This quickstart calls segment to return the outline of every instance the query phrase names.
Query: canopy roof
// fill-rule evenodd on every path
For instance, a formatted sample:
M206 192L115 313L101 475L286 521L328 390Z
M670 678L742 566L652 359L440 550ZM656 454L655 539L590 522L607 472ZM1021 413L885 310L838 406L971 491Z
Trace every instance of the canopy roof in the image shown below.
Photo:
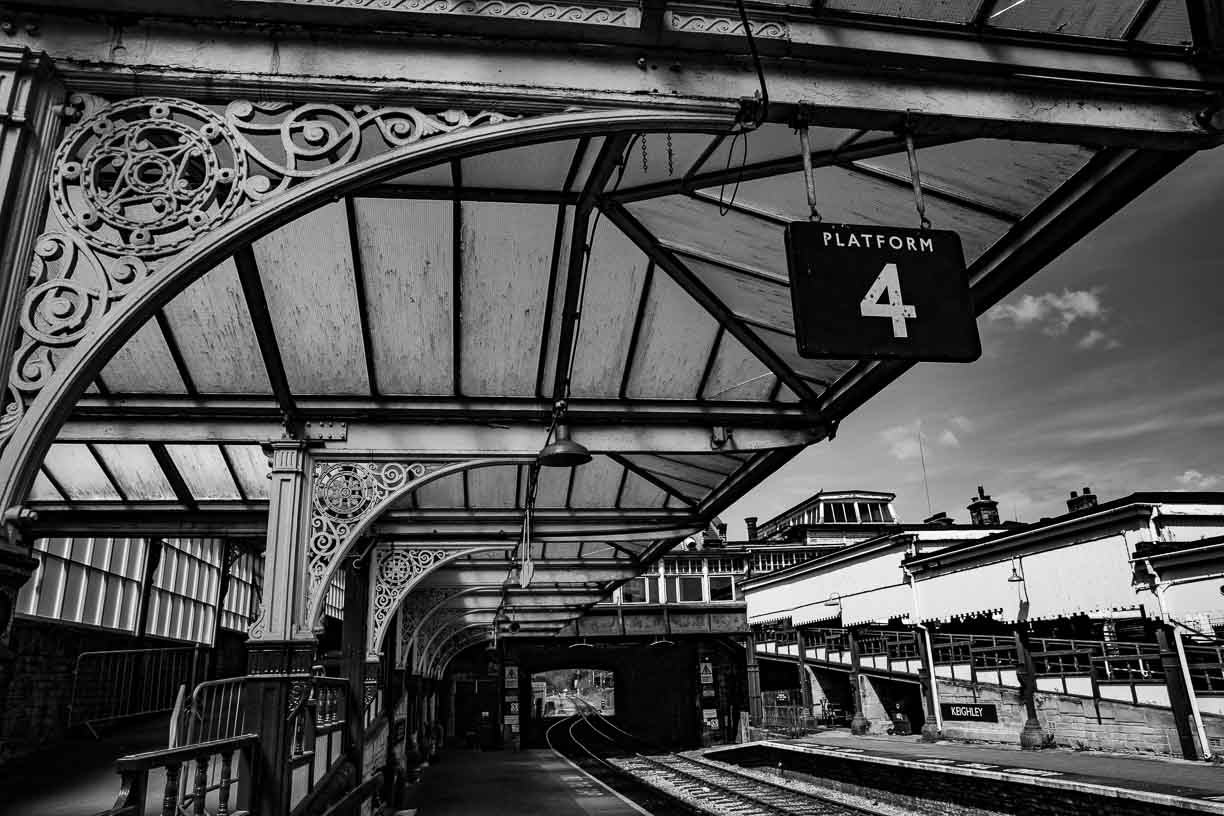
M542 468L536 498L537 589L557 609L525 631L557 630L584 607L709 520L905 368L864 361L802 359L797 351L782 235L785 223L808 216L797 139L789 126L768 124L740 140L721 132L647 132L566 139L447 161L327 204L242 247L159 310L103 367L52 445L28 498L38 532L258 535L265 523L269 471L259 443L279 436L286 418L304 422L318 437L391 452L409 435L409 448L452 460L473 449L471 424L487 439L512 436L503 453L529 452L543 442L543 428L568 377L568 421L596 458L581 468ZM1065 144L927 138L918 152L928 213L935 226L960 233L981 311L1038 266L1027 262L1000 275L1039 211L1061 192L1089 186L1123 151ZM520 530L531 466L518 462L449 475L399 499L376 524L382 541L515 541ZM892 133L814 127L812 147L821 214L830 221L882 225L917 223L902 138ZM438 581L487 589L460 602L485 610L507 609L496 589L505 582L509 545L452 562ZM598 214L588 222L575 216L583 198L600 195ZM586 227L590 260L572 251L575 230Z
M191 0L181 5L125 0L118 7L148 17L138 44L102 51L89 18L47 11L38 40L73 87L125 100L111 106L116 122L176 119L179 134L220 134L223 194L197 215L208 229L159 236L137 265L154 279L70 343L22 340L50 364L18 375L6 425L4 500L34 535L262 536L268 524L269 467L259 446L288 432L321 447L330 463L359 459L460 467L394 498L368 530L381 547L441 547L446 561L415 588L471 590L440 603L482 626L486 615L521 610L533 633L556 631L607 591L698 529L910 368L901 362L803 359L798 355L782 235L786 223L809 218L796 121L809 121L817 203L823 220L866 225L919 225L901 128L914 134L928 218L962 236L975 310L983 312L1190 154L1219 140L1214 61L1188 59L1187 40L1210 58L1219 23L1200 3L959 0L939 3L827 0L803 11L778 3L750 4L774 102L759 129L735 134L739 102L758 90L730 4L695 6L607 3L579 19L514 19L492 5L426 4ZM52 230L84 230L40 258L63 262L68 242L107 259L111 294L132 244L123 217L73 205L81 163L63 162L56 175ZM543 468L532 499L532 462L561 398L566 425L595 458L580 468ZM529 504L535 512L531 550L538 566L530 591L516 590L510 564ZM89 154L110 130L77 129L58 160ZM215 49L183 48L182 14L216 34ZM296 24L275 35L230 20L287 18ZM51 0L47 9L116 8L99 0ZM647 59L629 59L634 42L660 45ZM395 30L430 20L409 42Z

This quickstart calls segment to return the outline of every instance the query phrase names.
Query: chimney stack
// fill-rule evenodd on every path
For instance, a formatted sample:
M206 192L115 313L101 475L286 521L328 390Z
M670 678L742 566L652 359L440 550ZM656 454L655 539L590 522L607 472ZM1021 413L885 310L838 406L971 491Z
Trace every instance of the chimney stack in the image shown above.
M923 520L924 524L947 526L951 526L955 523L953 519L947 515L947 513L941 511Z
M715 524L715 526L719 537L724 543L727 539L728 523L723 522L719 522Z
M747 537L749 541L753 541L757 540L757 525L758 517L753 516L751 517L746 517L744 521L747 531Z
M1082 493L1078 496L1075 490L1070 492L1070 497L1067 501L1068 512L1074 512L1098 506L1098 497L1092 492L1090 487L1084 487Z
M987 527L1000 526L1000 521L998 510L998 503L985 493L982 485L977 487L977 496L973 498L967 508L970 514L971 522L974 526Z

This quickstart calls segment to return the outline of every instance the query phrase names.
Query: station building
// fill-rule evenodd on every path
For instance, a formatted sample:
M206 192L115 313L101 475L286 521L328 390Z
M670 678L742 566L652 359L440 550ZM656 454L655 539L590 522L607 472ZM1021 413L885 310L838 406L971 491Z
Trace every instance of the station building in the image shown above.
M754 717L764 724L807 716L850 721L855 732L906 729L953 738L1169 754L1194 758L1214 754L1224 733L1220 695L1224 688L1218 627L1224 607L1218 549L1224 529L1224 493L1140 492L1099 505L1089 489L1072 495L1065 515L1025 525L901 529L783 571L746 581L744 591L758 660L789 663L781 688L800 688L801 712L779 709L769 697L777 679L755 694ZM970 513L998 522L992 501L979 489Z

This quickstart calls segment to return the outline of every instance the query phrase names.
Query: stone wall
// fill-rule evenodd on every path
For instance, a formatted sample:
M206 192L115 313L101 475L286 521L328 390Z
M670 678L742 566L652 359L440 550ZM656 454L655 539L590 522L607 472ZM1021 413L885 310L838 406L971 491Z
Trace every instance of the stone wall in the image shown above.
M1056 746L1084 750L1099 750L1181 756L1177 727L1170 708L1042 691L1036 695L1038 718L1046 735ZM941 703L980 703L997 705L999 723L944 722L943 735L948 738L1019 744L1019 733L1028 717L1017 688L943 679L938 683ZM1224 737L1224 717L1204 713L1204 722L1209 738Z

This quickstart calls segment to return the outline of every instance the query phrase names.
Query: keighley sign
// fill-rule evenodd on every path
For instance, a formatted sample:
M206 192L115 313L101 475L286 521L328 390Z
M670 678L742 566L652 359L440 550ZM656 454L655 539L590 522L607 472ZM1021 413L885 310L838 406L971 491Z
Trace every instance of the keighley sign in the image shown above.
M817 222L793 222L786 227L786 241L798 350L801 357L843 359L894 359L969 362L979 358L981 351L960 238L954 231L849 225Z
M949 721L964 721L998 723L997 705L991 704L942 703L941 708L942 719Z

